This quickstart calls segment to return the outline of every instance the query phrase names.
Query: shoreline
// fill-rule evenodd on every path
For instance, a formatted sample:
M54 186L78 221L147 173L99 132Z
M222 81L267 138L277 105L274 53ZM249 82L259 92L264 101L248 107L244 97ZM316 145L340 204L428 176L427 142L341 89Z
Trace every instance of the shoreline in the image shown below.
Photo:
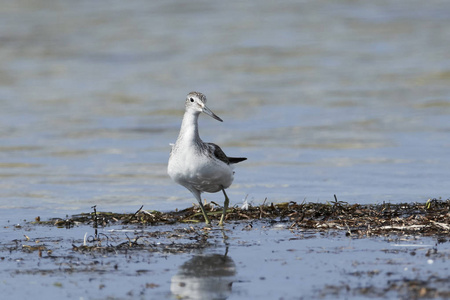
M448 298L450 294L448 287L448 225L450 201L433 199L423 203L368 205L350 204L338 201L327 203L285 203L251 206L246 210L236 207L229 208L229 218L223 227L217 226L221 211L220 206L208 205L213 220L213 226L204 226L199 208L193 207L171 212L144 211L141 207L136 213L123 214L93 211L64 218L55 218L45 221L37 220L19 225L4 225L0 250L0 262L2 266L0 286L6 298L31 297L38 288L41 292L38 298L61 297L67 299L208 299L212 298L243 299L281 299L392 298L403 299Z
M416 203L350 204L339 200L335 196L335 201L324 203L300 203L293 202L264 204L257 206L249 206L245 209L236 206L228 208L226 222L265 220L270 222L286 224L286 228L290 229L345 230L347 235L365 236L380 235L395 232L399 234L405 234L412 233L426 235L433 235L448 234L450 230L450 200L431 199L422 203ZM180 223L195 224L203 224L202 214L198 206L194 206L180 210L165 212L143 210L143 206L134 213L98 212L95 205L92 212L76 214L68 218L52 218L47 221L41 221L39 217L31 224L40 225L50 225L69 228L80 224L91 225L95 227L113 225L132 225L149 226L172 225ZM214 203L209 203L204 206L214 223L211 227L215 227L222 212L222 208Z

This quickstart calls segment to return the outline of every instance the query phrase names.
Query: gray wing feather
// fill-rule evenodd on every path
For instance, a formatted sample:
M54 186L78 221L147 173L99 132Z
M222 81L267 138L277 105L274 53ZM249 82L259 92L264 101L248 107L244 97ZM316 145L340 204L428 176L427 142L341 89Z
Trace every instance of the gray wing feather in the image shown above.
M232 157L228 157L219 146L213 143L207 143L207 144L212 150L212 152L215 158L227 164L232 164L240 162L246 160L246 158L240 158Z

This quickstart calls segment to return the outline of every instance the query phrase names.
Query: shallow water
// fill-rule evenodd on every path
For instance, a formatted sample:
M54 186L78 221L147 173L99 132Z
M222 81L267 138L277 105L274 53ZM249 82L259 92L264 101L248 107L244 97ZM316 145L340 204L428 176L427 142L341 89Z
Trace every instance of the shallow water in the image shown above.
M189 192L173 183L165 172L170 146L177 138L186 94L194 89L207 94L209 107L224 120L222 124L204 115L200 119L200 134L205 141L218 143L229 156L245 156L249 159L237 166L235 180L228 193L232 205L240 205L245 198L251 203L291 201L330 201L335 193L339 200L351 203L410 202L436 197L449 198L450 142L450 1L297 1L248 3L209 1L182 3L175 1L96 2L88 1L4 1L0 7L0 243L0 289L6 298L35 298L38 289L42 298L173 298L173 288L181 295L180 285L212 286L228 299L374 297L412 298L408 291L394 289L416 279L442 290L446 285L438 280L448 275L448 243L439 244L434 238L413 237L353 239L343 233L293 232L258 223L253 230L243 230L246 223L227 225L228 241L216 230L209 237L215 246L188 253L176 254L135 252L129 255L85 255L72 252L72 243L82 245L84 234L93 228L77 227L68 229L26 227L23 221L91 211L93 204L100 211L135 212L143 204L145 209L170 210L190 206L194 200ZM228 245L227 258L215 271L226 273L219 279L197 276L187 282L192 259L225 254ZM21 245L33 245L37 240L52 249L52 254L25 251ZM206 200L221 203L221 194L205 195ZM189 295L210 295L208 290L189 291ZM111 237L133 233L112 233L108 227L103 233Z
M394 236L359 238L335 231L289 230L284 223L255 222L228 223L224 230L203 230L197 225L155 226L142 228L114 226L99 229L99 236L102 240L102 247L133 241L138 238L137 243L144 248L132 247L128 250L76 252L72 245L80 247L86 239L88 245L92 245L93 227L77 226L70 229L24 224L1 229L3 242L0 248L0 256L2 268L0 286L3 297L47 299L56 297L74 299L183 299L188 296L192 299L301 299L372 298L405 299L420 298L419 289L424 288L424 295L448 295L448 263L449 255L448 242L438 242L436 238L415 236ZM196 245L196 240L190 237L205 237L209 245L178 250L177 245ZM198 234L184 236L184 230L192 231L193 227ZM43 247L42 251L35 250L31 247ZM174 233L170 236L163 233L167 231Z
M335 193L340 200L352 203L408 202L449 196L450 102L450 29L450 4L446 1L403 1L389 2L355 1L285 2L279 5L268 2L253 4L202 1L185 5L175 1L93 4L89 1L13 1L0 6L0 205L3 216L11 216L10 209L17 209L26 217L89 211L93 204L104 210L133 211L144 203L146 209L166 210L188 206L194 201L190 193L174 184L166 174L169 146L177 137L183 110L184 96L193 89L207 94L209 107L226 121L219 123L205 115L200 118L201 134L204 140L220 144L229 156L247 156L249 160L238 165L234 183L229 192L233 204L241 204L244 198L255 204L270 201L329 201ZM221 194L205 195L208 200L222 202Z

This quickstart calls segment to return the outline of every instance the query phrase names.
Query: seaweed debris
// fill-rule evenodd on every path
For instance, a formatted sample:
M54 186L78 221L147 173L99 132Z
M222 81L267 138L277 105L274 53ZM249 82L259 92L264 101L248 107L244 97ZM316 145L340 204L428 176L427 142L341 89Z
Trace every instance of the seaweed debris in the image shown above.
M391 233L405 234L442 235L450 233L450 200L430 199L424 203L401 203L397 204L387 203L370 205L352 204L342 201L338 201L336 195L333 201L325 203L300 203L292 202L263 204L258 206L250 206L243 208L236 206L229 208L227 214L227 222L260 220L272 223L282 222L287 224L288 229L345 230L347 235L365 236L380 235ZM58 218L47 221L37 221L34 223L45 224L50 224L60 227L70 227L80 224L106 227L113 224L144 226L168 225L179 223L200 223L204 220L198 206L193 206L179 211L165 212L145 210L141 208L134 213L97 212L94 206L94 212L77 214L65 219ZM204 206L212 220L218 220L221 214L221 208L213 203L209 203Z

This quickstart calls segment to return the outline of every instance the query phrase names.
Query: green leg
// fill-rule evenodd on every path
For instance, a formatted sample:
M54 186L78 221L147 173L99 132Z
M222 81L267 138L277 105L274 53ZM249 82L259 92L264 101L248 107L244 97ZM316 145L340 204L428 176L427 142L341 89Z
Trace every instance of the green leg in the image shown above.
M197 200L199 204L203 215L205 220L206 225L210 225L210 221L207 215L204 207L202 203L201 196L201 192L195 189L190 189L191 192Z
M208 225L210 225L210 221L207 215L204 207L202 203L200 202L199 202L201 210L205 220L205 224Z
M222 189L223 193L225 197L225 199L223 209L223 213L220 220L219 225L219 226L223 226L223 223L225 219L226 212L228 208L229 204L229 199L225 191L225 189Z

